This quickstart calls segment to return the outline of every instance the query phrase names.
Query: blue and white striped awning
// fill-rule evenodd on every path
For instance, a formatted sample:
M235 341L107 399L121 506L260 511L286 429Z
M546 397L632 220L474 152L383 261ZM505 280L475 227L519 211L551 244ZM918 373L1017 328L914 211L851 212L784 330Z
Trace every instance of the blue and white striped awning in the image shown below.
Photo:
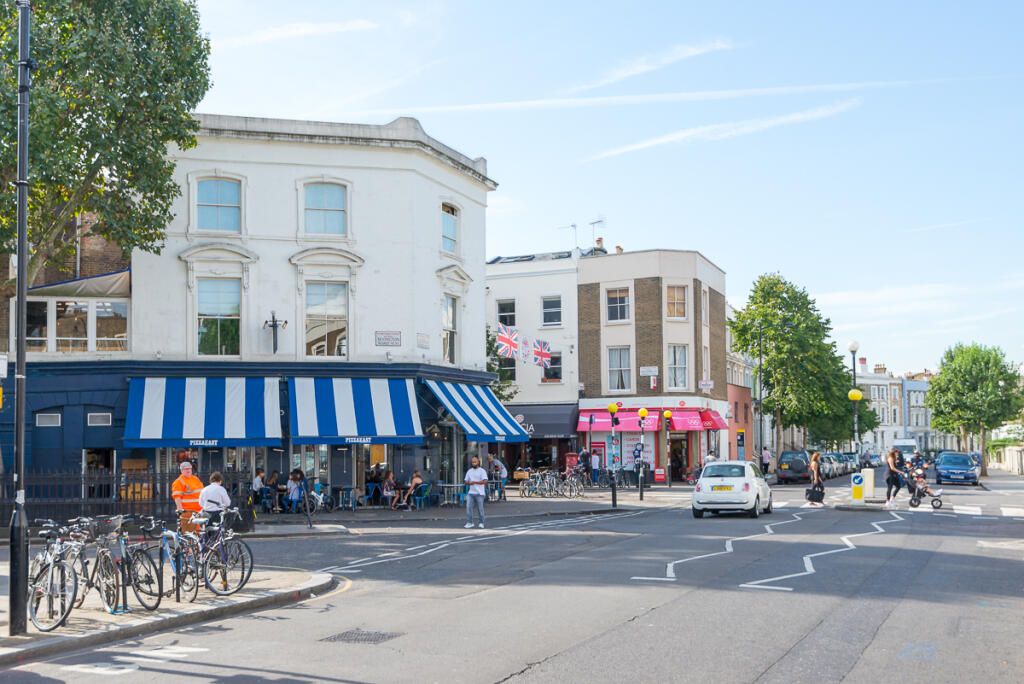
M484 442L521 442L529 440L529 436L518 424L501 404L490 389L485 386L426 380L427 385L464 430L467 441Z
M422 444L423 436L415 394L413 380L401 378L299 378L289 378L291 436L293 444Z
M279 379L272 377L151 377L131 379L123 445L128 448L196 446L278 446L281 442Z

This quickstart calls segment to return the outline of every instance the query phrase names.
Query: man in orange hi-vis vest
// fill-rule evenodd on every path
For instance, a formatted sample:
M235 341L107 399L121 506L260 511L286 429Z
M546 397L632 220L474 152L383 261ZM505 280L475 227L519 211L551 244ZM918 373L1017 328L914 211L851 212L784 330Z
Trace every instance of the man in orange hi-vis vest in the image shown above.
M201 480L193 475L192 463L184 460L179 466L181 475L172 484L171 492L179 518L182 531L192 531L196 528L189 522L193 512L199 512L201 508L199 498L203 485Z

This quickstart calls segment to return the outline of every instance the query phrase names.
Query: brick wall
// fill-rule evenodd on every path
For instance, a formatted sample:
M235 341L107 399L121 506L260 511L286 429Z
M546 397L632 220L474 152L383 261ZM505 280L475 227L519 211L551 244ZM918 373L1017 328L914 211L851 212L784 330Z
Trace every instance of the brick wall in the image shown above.
M693 360L694 374L694 382L693 391L699 392L699 382L704 379L703 356L703 347L705 342L703 332L703 310L702 281L694 278L692 288L692 308L693 316L692 321L694 340Z
M130 265L130 260L123 257L120 247L116 244L94 235L85 235L81 238L80 249L80 266L79 277L87 277L124 269ZM58 282L75 278L76 258L73 254L58 266L53 265L45 267L33 285L39 285ZM11 332L11 301L0 301L0 351L9 351L9 340ZM93 221L83 219L83 228L87 229ZM74 240L74 233L69 231L68 240Z
M714 388L709 395L712 399L721 400L727 400L728 396L726 381L726 302L725 295L709 287L708 295L709 309L709 351L711 367L711 378L714 382Z
M661 277L634 279L635 313L635 340L637 376L635 380L636 394L641 397L661 394L663 389L660 385L665 380L659 372L659 387L652 391L649 378L639 376L639 366L654 366L660 369L663 365L663 337L664 333L662 285Z
M578 315L579 377L584 386L584 397L600 397L602 392L601 347L601 336L600 283L578 284Z

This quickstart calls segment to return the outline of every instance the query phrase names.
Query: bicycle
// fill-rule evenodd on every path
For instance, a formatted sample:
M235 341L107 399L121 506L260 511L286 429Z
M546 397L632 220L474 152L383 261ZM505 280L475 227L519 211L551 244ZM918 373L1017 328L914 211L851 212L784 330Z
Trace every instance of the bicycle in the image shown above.
M125 585L121 586L123 593L128 583L131 585L134 594L142 607L151 612L158 608L163 594L162 585L162 577L153 560L149 555L144 543L131 544L123 523L133 520L128 516L116 516L108 520L117 528L111 535L116 537L116 545L112 550L109 546L101 548L98 553L111 554L115 563L120 565ZM125 600L125 604L119 612L129 612ZM100 578L106 580L110 578Z
M193 602L197 598L200 579L196 561L195 547L176 530L167 529L164 520L157 520L152 516L143 516L141 520L148 521L149 525L142 528L144 535L160 539L160 543L148 549L150 551L158 549L162 577L163 595L169 597L178 593L189 602ZM158 523L160 527L159 537L155 534Z
M97 520L90 518L81 517L70 520L82 542L69 553L69 560L75 568L79 578L79 590L73 608L80 608L90 590L95 586L105 610L110 613L115 613L120 589L120 574L109 550L109 541L107 535L111 531L101 532L102 526L110 527L109 519ZM88 557L88 548L94 544L97 548L95 561L90 571L90 563ZM108 553L101 553L100 549L108 549Z
M63 540L63 536L69 532L69 528L61 528L51 521L41 521L47 523L39 535L45 539L46 546L33 561L35 568L30 584L27 609L33 623L41 632L48 632L64 624L74 604L78 585L77 574L72 565L64 559L69 545Z
M197 566L208 589L214 593L223 596L235 593L247 583L253 570L253 556L251 550L245 542L236 538L230 527L238 513L238 508L227 508L222 513L222 520L219 524L210 522L210 516L193 516L191 522L200 526L200 533L189 533L182 535L196 545Z

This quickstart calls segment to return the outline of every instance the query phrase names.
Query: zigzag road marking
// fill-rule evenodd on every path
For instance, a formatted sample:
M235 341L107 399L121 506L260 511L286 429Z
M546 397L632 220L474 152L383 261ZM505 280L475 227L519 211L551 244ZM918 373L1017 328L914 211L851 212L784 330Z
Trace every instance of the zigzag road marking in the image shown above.
M829 555L856 549L856 545L849 540L855 537L866 536L884 533L885 529L881 525L898 521L906 520L895 512L889 512L893 519L870 523L876 531L844 536L839 539L846 545L844 547L827 551L809 554L803 556L805 571L791 574L763 579L738 585L742 588L749 588L782 591L792 591L792 587L767 586L774 582L815 574L816 570L811 559L817 557Z
M732 553L733 549L733 542L750 539L766 535L774 534L773 527L802 520L802 516L808 513L794 513L792 519L764 525L765 532L739 537L728 538L725 542L725 547L723 551L704 554L674 561L667 564L665 577L651 577L637 576L631 577L632 580L641 581L676 581L676 575L674 569L676 565L687 562Z
M341 566L333 566L328 572L342 574L360 572L365 568L376 565L420 557L451 546L512 537L531 532L560 527L591 524L600 521L618 520L648 513L649 511L634 512L558 520L522 525L517 530L508 532L496 530L489 534L458 538L454 540L440 540L418 547L426 550L404 555L395 555L401 552L393 552L372 558L366 558Z

